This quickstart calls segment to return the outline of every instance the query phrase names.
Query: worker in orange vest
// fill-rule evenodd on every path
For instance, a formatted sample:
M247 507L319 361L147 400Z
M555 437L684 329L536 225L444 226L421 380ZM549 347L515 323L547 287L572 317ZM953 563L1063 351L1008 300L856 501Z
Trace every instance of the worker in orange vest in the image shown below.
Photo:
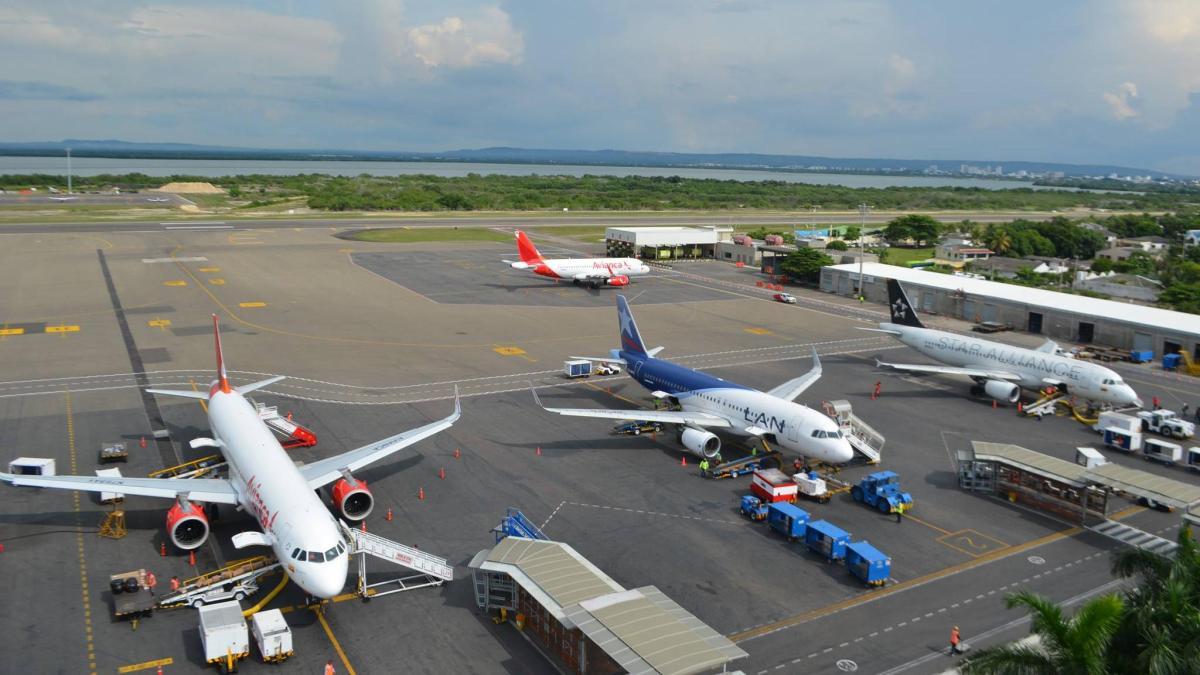
M154 595L155 589L157 582L156 578L153 572L147 571L145 578L145 582L147 587L152 595Z
M172 592L177 592L180 587L180 579L176 576L172 576L170 580L170 587Z
M960 632L958 626L953 626L950 635L950 654L954 655L962 653L959 648L960 642Z
M331 659L326 662L324 669L323 675L335 675L335 670L332 659Z

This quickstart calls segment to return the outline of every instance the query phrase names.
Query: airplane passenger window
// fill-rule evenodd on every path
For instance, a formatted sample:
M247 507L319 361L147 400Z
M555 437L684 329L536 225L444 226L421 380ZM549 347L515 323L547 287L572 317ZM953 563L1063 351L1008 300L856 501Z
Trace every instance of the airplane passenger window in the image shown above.
M325 561L323 553L318 551L311 551L307 553L309 557L309 562L323 562Z

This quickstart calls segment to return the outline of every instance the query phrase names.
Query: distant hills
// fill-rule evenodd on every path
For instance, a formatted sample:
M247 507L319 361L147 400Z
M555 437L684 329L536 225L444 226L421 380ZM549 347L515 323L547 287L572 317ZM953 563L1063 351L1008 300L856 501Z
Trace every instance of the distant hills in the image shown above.
M86 140L69 139L61 141L31 142L0 142L0 155L38 156L61 155L70 147L74 156L87 157L179 159L233 159L311 161L438 161L500 163L745 169L843 173L958 174L962 165L1002 166L1005 174L1023 171L1033 174L1060 172L1065 176L1147 175L1179 179L1188 177L1133 167L997 160L848 158L744 153L686 153L610 150L566 150L499 147L431 152L302 149L283 150L171 143L144 143L115 140Z

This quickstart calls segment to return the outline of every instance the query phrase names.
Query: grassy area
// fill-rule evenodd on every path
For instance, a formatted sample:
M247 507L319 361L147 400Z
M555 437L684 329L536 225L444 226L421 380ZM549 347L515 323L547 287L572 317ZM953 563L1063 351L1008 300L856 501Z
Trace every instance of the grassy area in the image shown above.
M499 232L484 228L467 228L419 227L417 228L394 228L362 230L348 235L348 238L359 241L390 243L449 242L475 242L479 241L500 242L510 242L512 238L510 234Z
M530 230L530 234L535 238L540 231L550 235L569 238L587 242L593 242L604 239L607 228L606 226L540 226Z
M907 248L893 247L888 249L886 257L886 263L894 265L902 266L912 261L926 260L933 257L935 251L934 247L918 248Z

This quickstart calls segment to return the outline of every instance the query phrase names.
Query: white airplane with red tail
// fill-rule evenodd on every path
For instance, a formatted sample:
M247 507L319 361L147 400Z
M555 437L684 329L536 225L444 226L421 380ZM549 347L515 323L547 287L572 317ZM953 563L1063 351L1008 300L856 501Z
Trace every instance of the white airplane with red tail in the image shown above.
M191 447L216 447L228 463L228 478L159 478L19 475L0 473L0 480L15 485L158 497L177 501L166 514L166 531L175 545L186 550L198 549L207 539L210 528L203 504L227 504L254 515L263 531L245 531L231 537L236 548L258 545L271 547L293 581L312 596L329 599L342 591L347 575L350 546L330 512L314 491L331 483L333 507L345 520L360 521L372 511L374 499L365 482L350 473L452 426L462 413L456 388L454 412L446 418L345 453L297 467L245 395L284 379L282 375L246 385L230 386L224 365L217 316L213 315L217 376L207 392L148 389L151 393L204 400L213 437L193 439Z
M525 232L518 230L515 233L521 262L504 261L515 269L530 270L537 275L556 280L570 280L575 284L598 288L603 285L618 287L630 284L630 277L644 275L650 273L650 267L637 259L629 258L574 258L544 259Z

